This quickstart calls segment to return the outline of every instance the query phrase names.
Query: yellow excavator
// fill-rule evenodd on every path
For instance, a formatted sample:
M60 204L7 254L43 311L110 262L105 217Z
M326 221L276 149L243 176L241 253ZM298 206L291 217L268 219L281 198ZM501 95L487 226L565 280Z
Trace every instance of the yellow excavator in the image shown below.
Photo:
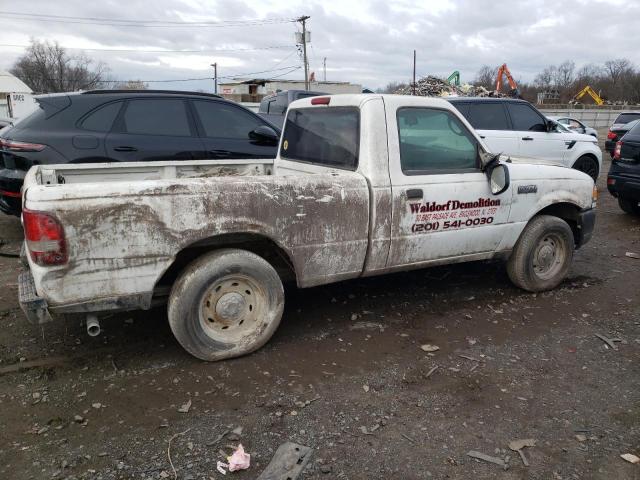
M589 94L596 104L597 105L602 105L606 102L588 85L579 92L573 97L569 103L577 103L584 95Z

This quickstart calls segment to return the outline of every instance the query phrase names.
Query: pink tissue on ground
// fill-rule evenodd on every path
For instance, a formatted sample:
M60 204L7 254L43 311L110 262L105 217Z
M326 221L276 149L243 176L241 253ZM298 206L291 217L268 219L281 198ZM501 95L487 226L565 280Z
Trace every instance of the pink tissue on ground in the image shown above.
M240 443L237 448L233 454L227 458L230 472L241 470L248 469L250 465L250 455L245 452L243 447Z

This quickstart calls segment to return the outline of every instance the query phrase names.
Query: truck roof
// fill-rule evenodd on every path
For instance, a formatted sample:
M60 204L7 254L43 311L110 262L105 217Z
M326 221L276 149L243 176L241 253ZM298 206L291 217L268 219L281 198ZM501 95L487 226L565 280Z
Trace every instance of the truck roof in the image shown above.
M322 107L327 105L312 105L312 100L320 98L330 98L328 106L354 106L359 107L364 103L372 99L386 98L391 99L402 99L407 106L420 106L450 109L453 108L448 101L442 98L388 94L336 94L334 95L322 95L318 97L303 98L295 101L290 104L290 108L300 108L313 106L316 107Z

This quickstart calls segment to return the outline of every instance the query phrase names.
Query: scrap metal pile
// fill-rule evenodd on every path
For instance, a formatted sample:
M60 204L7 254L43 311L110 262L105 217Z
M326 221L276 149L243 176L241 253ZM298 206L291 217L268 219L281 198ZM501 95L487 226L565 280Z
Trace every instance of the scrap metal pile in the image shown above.
M415 85L415 95L420 96L441 96L439 97L454 96L485 97L502 97L507 95L489 90L481 86L476 86L469 84L464 84L460 86L453 85L442 79L431 75L422 78L417 81ZM413 85L406 85L393 92L397 94L408 95L413 95Z

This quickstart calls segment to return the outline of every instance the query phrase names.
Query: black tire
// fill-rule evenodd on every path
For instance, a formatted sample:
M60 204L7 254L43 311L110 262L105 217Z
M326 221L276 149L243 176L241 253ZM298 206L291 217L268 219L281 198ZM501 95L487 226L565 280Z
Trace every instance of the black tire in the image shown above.
M557 217L545 215L540 215L535 217L528 223L516 244L507 264L508 275L515 285L530 292L538 292L552 289L559 285L567 276L571 263L575 246L573 232L565 221Z
M189 353L202 360L213 361L236 357L253 352L265 344L271 337L279 325L284 307L284 292L281 280L274 268L260 256L244 250L234 249L222 249L201 256L186 267L172 287L168 305L168 315L170 326L177 340Z
M640 207L639 202L635 201L622 197L618 197L618 203L621 209L625 212L629 214L636 215L640 215Z
M599 174L599 169L598 162L592 157L588 155L583 155L577 159L573 166L574 169L581 171L589 175L595 182Z

